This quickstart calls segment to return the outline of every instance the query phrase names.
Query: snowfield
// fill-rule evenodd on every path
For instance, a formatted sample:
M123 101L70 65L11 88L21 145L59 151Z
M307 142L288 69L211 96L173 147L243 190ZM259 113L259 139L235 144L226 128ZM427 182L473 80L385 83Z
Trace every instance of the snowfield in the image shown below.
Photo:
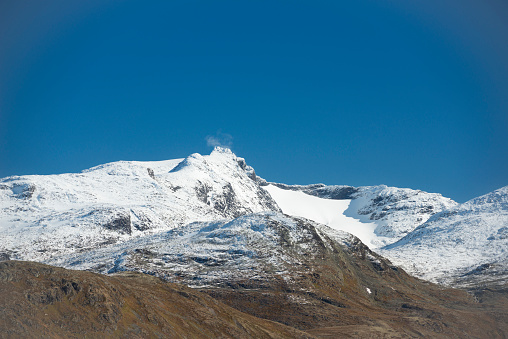
M375 234L376 224L372 222L361 222L360 217L354 210L347 213L356 217L346 216L346 211L349 211L352 199L347 199L339 200L325 199L309 195L300 191L285 190L272 185L264 187L276 201L283 213L294 216L303 217L328 226L334 229L351 233L357 237L370 248L375 248L388 242L391 242L389 238L379 236Z

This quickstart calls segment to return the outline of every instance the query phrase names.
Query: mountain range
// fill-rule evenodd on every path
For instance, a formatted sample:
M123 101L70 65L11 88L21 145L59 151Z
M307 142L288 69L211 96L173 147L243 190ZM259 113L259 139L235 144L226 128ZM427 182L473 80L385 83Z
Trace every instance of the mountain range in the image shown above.
M210 155L193 154L184 159L153 162L122 161L98 166L79 173L42 176L12 176L0 180L0 257L8 262L31 261L74 270L95 272L115 277L130 272L138 272L157 277L168 283L182 284L250 316L286 325L279 336L365 335L382 334L389 336L494 336L508 334L502 324L508 313L505 301L506 278L508 274L508 186L461 204L439 194L381 185L364 187L313 185L290 185L270 182L258 176L253 168L226 148L217 147ZM20 270L15 264L2 268L6 272ZM467 325L472 319L477 323L478 333ZM468 289L468 293L450 287ZM488 299L486 306L477 304Z

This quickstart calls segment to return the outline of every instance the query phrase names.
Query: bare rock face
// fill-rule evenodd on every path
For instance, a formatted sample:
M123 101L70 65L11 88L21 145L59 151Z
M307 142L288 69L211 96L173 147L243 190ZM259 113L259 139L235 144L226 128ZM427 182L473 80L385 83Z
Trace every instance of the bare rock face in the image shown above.
M132 233L130 215L126 215L118 218L116 218L107 223L103 225L106 229L111 230L118 231L116 232L130 234Z
M307 194L315 196L322 198L342 200L343 199L352 199L355 197L354 194L360 191L360 188L350 186L340 185L329 186L322 184L300 185L288 185L280 183L269 183L282 189L289 190L297 191L301 191Z

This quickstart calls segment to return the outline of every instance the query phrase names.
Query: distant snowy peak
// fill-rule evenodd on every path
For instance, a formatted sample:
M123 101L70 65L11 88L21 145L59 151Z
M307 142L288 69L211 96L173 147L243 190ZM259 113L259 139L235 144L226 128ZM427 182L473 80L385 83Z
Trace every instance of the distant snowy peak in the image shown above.
M323 199L320 202L314 199L312 205L304 209L310 212L306 215L300 215L314 220L312 216L319 212L322 216L324 206L331 206L327 200L335 200L350 201L345 207L326 212L330 215L328 219L337 221L336 228L346 224L342 219L347 218L357 220L355 227L352 222L348 227L340 229L353 233L364 241L376 247L394 242L410 232L434 214L458 205L454 201L439 194L404 188L389 187L384 185L359 187L345 186L327 186L322 184L306 185L288 185L276 183L270 183L271 186L288 191L299 192ZM288 195L277 195L281 200L275 199L280 206L290 207L287 199L291 200ZM334 227L325 220L316 220ZM287 208L287 213L292 213L291 208ZM342 214L344 218L342 218L337 214ZM368 232L373 233L369 237ZM314 212L309 209L315 208Z
M465 221L473 219L484 218L489 215L498 216L502 218L494 224L498 224L503 222L503 216L508 215L508 186L507 186L484 195L470 200L464 203L434 215L423 224L418 227L412 232L389 247L395 247L403 245L410 242L414 239L417 240L421 237L427 237L431 235L430 229L434 229L434 231L441 231L449 233L456 229L465 227L468 232L473 224L470 222L465 224ZM489 227L481 219L479 224L475 224L473 228L477 231L485 231L485 229L480 229L479 226ZM451 220L461 220L457 223L450 223Z
M504 210L508 210L508 185L492 192L468 201L458 207L459 209L466 210L496 211L500 209Z
M376 232L379 235L397 239L411 231L423 223L433 215L442 211L452 208L458 204L456 202L437 193L430 193L419 190L404 188L389 187L385 185L371 186L359 187L357 192L352 197L356 199L358 208L357 213L366 216L378 225Z
M466 285L470 283L504 281L508 275L508 186L497 190L435 215L412 232L397 242L385 248L382 253L388 256L411 272L423 278L440 282Z

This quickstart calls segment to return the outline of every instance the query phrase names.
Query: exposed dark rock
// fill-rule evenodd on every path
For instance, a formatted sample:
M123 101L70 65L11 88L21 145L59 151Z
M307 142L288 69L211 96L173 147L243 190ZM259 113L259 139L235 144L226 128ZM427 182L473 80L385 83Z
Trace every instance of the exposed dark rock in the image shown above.
M229 183L223 187L221 194L214 198L214 208L225 215L230 215L235 218L245 214L239 211L244 209L238 201L237 201L235 193L230 183Z
M103 225L106 229L116 231L120 233L132 234L131 224L131 220L130 215L123 215L125 216L120 216Z
M202 181L198 181L198 185L194 188L196 193L197 198L204 203L209 205L211 203L210 202L208 198L208 194L212 191L212 187L211 186L201 182Z
M371 220L378 220L383 218L388 214L385 212L375 213L375 212L371 214L369 218Z
M240 167L242 170L246 170L247 169L247 165L245 159L241 158L237 158L237 162Z
M155 180L156 179L155 176L153 169L149 168L147 168L148 175L153 179Z
M275 183L271 182L268 184L270 184L282 189L296 191L303 191L307 190L309 191L314 190L318 188L320 188L327 187L323 184L319 184L303 185L289 185L281 183Z
M480 274L489 269L493 267L495 265L488 263L480 265L479 266L472 270L464 274L463 276L473 275Z
M155 254L151 251L146 249L135 249L135 251L133 252L141 254L145 256L152 256Z
M249 172L248 173L248 177L254 181L256 182L258 181L258 177L257 177L254 169L253 169Z
M133 215L134 213L136 217L133 221L131 217L131 223L134 228L138 230L143 231L150 229L150 228L152 224L152 220L148 217L145 215L141 213L135 213L132 211Z
M62 291L57 288L53 288L37 293L29 293L25 296L31 303L37 305L37 304L50 305L62 300Z
M354 194L360 190L358 188L350 186L342 186L338 185L334 186L327 186L323 184L299 185L289 185L277 183L270 183L270 184L285 190L300 191L310 195L315 196L322 198L338 200L349 199L354 199Z
M402 309L407 309L412 310L421 311L424 309L420 307L418 307L418 306L406 303L403 303L401 306Z
M419 212L422 213L432 214L434 211L434 206L430 205L426 206L423 206L425 207L421 208Z
M36 189L36 186L32 184L26 183L14 183L12 187L12 191L15 196L19 199L30 199L33 195Z

